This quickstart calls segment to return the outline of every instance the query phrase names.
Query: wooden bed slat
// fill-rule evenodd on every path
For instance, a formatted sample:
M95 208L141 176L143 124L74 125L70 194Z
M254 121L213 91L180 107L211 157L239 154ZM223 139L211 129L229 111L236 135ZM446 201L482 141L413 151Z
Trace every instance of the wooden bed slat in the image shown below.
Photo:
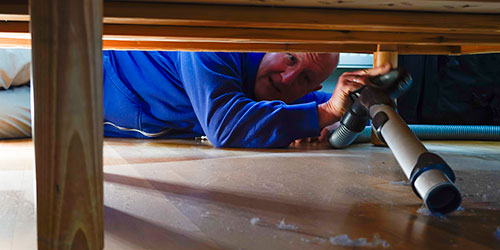
M197 4L169 3L172 1L160 1L156 3L117 1L104 1L104 47L118 49L218 51L337 51L367 53L373 52L378 44L397 44L399 54L463 54L496 52L500 43L500 14L469 14L359 10L345 10L326 8L300 8L260 6L206 5L206 1L201 1ZM27 42L21 39L29 39L27 1L11 0L0 4L0 19L9 20L0 24L0 46L17 47L26 47ZM237 4L243 1L226 1ZM497 5L500 1L490 1Z
M395 11L421 11L467 13L500 13L500 0L408 0L349 0L345 1L333 0L312 1L308 0L222 0L189 0L190 3L207 4L220 4L243 5L282 7L302 7L350 9L392 10ZM164 3L187 2L180 0L105 0L105 2L160 2Z
M113 40L133 40L131 39L148 40L185 41L189 42L196 41L203 41L212 42L216 41L225 42L233 42L298 43L305 43L303 42L334 44L342 43L359 44L404 44L427 45L489 45L500 44L500 35L487 35L424 33L383 32L365 31L351 31L300 30L276 29L236 28L177 26L139 25L122 25L108 24L104 26L104 35Z
M415 12L376 11L370 10L348 10L309 8L280 8L253 6L239 6L191 4L118 2L104 2L104 23L113 24L133 24L156 25L224 27L298 29L330 30L367 31L416 32L444 33L493 34L500 34L500 15ZM29 21L27 4L0 4L0 20L17 21Z
M496 15L461 14L445 13L434 13L355 10L346 10L310 8L278 8L247 6L223 6L184 4L122 3L105 3L104 16L104 23L127 24L142 24L192 26L235 27L252 28L310 29L319 30L379 31L447 33L460 33L483 34L500 33L500 18Z
M104 49L127 49L160 50L216 51L284 51L323 52L328 51L362 53L371 53L376 51L376 37L368 41L361 41L361 37L369 38L373 36L383 35L389 42L391 37L398 37L402 38L401 42L419 42L418 36L404 35L400 33L393 33L353 32L349 33L305 30L309 34L302 36L301 40L293 40L288 33L281 30L265 30L261 33L254 29L241 30L237 29L229 29L234 33L214 32L214 30L225 30L221 28L207 27L180 27L146 25L136 25L137 29L128 29L129 25L115 25L105 24L104 29ZM447 36L441 36L437 34L420 34L420 38L427 38L426 44L401 44L397 46L399 54L468 54L500 51L500 45L495 45L496 40L491 41L481 36L475 36L471 37L459 34L451 34ZM30 47L29 24L25 22L6 22L0 24L0 46L9 47L21 47L26 48ZM343 42L328 39L335 35L345 37ZM471 40L464 46L459 45L458 41L463 38ZM443 45L435 45L440 39ZM488 37L497 38L493 35ZM487 43L482 45L477 44Z

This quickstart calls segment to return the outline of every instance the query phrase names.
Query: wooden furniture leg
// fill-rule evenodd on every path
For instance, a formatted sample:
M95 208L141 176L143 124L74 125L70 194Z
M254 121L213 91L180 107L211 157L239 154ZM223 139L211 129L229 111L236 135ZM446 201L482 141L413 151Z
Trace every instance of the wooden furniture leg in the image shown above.
M387 63L391 64L393 68L397 68L398 66L398 50L397 45L379 45L381 44L377 45L377 50L373 55L373 67L378 67L383 65ZM372 144L376 145L377 146L385 146L387 145L376 137L375 132L372 126L371 140Z
M102 141L103 137L102 92L102 0L31 0L30 5L31 22L33 74L32 83L34 95L34 138L36 162L36 168L38 249L102 249L104 244L103 235L103 196Z

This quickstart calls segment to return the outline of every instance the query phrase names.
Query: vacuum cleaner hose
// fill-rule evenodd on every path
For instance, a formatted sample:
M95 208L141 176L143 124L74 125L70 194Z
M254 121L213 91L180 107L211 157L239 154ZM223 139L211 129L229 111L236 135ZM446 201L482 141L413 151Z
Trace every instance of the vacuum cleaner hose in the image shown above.
M500 140L500 126L484 125L408 125L412 132L421 140L477 140L496 141ZM371 137L371 126L366 126L364 130L358 134L353 142L369 142Z

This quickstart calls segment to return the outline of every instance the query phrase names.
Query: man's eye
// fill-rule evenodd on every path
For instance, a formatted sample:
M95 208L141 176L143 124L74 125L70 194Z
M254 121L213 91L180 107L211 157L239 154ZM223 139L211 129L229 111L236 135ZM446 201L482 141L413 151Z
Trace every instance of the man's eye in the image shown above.
M297 61L296 57L293 55L289 53L287 53L289 59L291 63L291 64L295 64Z

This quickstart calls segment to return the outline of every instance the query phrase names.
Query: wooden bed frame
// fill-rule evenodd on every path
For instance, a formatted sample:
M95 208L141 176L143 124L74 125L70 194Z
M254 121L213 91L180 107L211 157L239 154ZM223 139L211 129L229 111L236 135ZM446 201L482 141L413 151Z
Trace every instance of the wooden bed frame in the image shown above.
M0 47L31 47L33 56L34 126L36 161L38 249L103 248L102 97L102 49L179 50L204 51L273 51L344 52L375 53L375 65L387 62L397 65L397 54L444 54L451 55L493 52L500 52L500 0L476 0L472 1L452 0L325 0L319 1L297 0L208 0L178 1L131 1L73 0L31 0L30 5L27 1L12 0L0 2Z

